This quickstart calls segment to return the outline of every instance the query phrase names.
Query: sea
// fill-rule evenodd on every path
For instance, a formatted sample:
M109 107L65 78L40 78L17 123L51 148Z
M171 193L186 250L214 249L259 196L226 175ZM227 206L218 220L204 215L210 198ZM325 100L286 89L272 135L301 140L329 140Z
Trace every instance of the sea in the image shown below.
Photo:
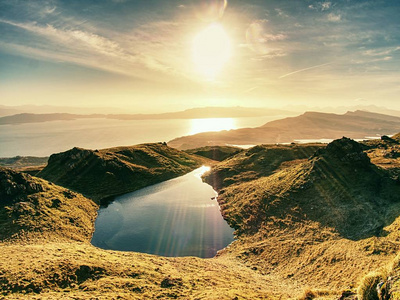
M268 116L264 117L196 119L173 119L137 120L91 119L80 119L64 121L53 121L37 123L31 123L12 125L0 125L0 157L29 156L46 156L68 150L74 147L78 147L95 150L119 146L125 146L155 142L167 142L175 138L201 132L227 130L260 126L270 121L281 118L285 116Z

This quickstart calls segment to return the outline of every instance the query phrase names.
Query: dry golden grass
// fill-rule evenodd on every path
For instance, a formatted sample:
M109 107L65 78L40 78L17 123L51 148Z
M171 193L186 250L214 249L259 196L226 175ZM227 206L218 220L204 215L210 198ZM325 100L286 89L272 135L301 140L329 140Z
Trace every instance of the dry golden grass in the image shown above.
M234 168L236 179L223 189L218 197L223 214L237 230L238 239L213 259L203 259L192 257L170 258L138 253L101 250L89 244L97 206L81 195L27 175L14 175L26 189L4 205L4 214L14 211L2 226L13 228L14 235L4 237L0 247L0 290L7 299L227 299L339 299L350 290L354 291L360 282L365 286L359 290L371 289L376 281L361 280L368 273L392 264L386 277L393 296L400 295L400 258L394 259L400 244L400 219L396 218L400 208L398 187L381 170L370 164L362 154L341 156L333 159L323 153L307 160L296 154L293 159L277 159L273 166L263 171L258 163L263 161L263 149L252 149L248 156L244 152L222 164L223 168ZM35 188L28 193L31 183ZM227 167L233 160L238 163ZM116 152L127 150L122 148Z
M87 243L74 242L68 243L48 243L44 242L24 245L18 244L1 245L0 276L0 285L3 295L10 299L94 299L98 297L105 299L227 299L274 299L282 295L281 290L291 288L295 291L297 287L283 286L283 282L277 281L275 277L260 274L234 261L227 259L202 259L193 257L175 258L169 258L130 252L107 251L96 248Z
M2 188L0 192L0 199L2 218L2 232L0 246L0 293L8 299L94 299L98 297L102 299L222 299L274 299L283 286L269 276L264 276L247 267L227 258L215 259L202 259L193 257L171 258L128 252L108 251L96 248L89 243L94 227L97 205L87 198L41 179L0 167L0 181Z
M303 287L310 286L314 289L333 290L354 289L365 274L388 264L395 256L399 247L400 219L397 219L400 206L400 188L395 180L389 179L388 173L371 164L357 143L344 139L330 146L327 151L322 150L310 160L292 164L288 163L286 168L277 169L272 175L259 177L253 180L245 181L237 180L219 191L218 199L223 215L236 230L239 240L223 251L223 255L237 258L264 274L278 274L284 278L295 281ZM245 178L250 170L245 170L244 174ZM241 156L247 156L244 151Z

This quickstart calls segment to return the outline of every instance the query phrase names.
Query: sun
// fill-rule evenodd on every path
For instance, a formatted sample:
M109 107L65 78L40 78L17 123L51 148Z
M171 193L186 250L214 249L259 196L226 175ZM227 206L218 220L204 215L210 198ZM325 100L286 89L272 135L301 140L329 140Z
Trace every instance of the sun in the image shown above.
M193 58L197 71L204 75L208 80L213 80L226 62L229 60L232 55L232 48L230 39L221 24L213 23L197 34L193 41Z

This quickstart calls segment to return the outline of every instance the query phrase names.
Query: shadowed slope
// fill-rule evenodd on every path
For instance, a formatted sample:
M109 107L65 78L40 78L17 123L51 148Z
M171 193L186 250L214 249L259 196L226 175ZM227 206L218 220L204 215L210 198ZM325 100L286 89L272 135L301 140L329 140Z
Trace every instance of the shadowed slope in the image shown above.
M185 150L186 153L197 155L211 159L217 161L222 161L227 159L237 154L243 150L243 149L237 147L225 146L207 146L205 147L197 148L193 149Z
M94 230L94 221L97 215L97 206L90 200L78 194L39 178L0 167L0 240L35 238L40 237L49 240L67 240L71 239L81 241L88 241L91 237Z

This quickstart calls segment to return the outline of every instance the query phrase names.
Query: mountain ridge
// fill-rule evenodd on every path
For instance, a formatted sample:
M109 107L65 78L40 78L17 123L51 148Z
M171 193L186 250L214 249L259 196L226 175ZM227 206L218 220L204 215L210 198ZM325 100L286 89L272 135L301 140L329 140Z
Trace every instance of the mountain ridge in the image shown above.
M53 113L46 113L42 114L32 113L20 113L12 115L0 116L0 125L45 122L61 120L91 119L96 118L105 119L128 120L176 119L216 118L256 117L276 115L291 115L295 113L289 111L276 109L243 107L203 107L201 108L193 108L182 111L153 114L145 114L141 113L137 114L98 114L100 113L92 114Z
M269 122L259 127L217 132L207 132L194 135L177 138L167 142L171 146L180 149L184 149L215 145L253 145L273 143L290 143L299 140L326 139L335 139L345 136L355 139L363 139L369 136L380 136L386 134L393 134L400 131L400 117L390 116L368 112L359 111L345 113L341 115L337 114L314 112L307 112L299 116L286 118Z

